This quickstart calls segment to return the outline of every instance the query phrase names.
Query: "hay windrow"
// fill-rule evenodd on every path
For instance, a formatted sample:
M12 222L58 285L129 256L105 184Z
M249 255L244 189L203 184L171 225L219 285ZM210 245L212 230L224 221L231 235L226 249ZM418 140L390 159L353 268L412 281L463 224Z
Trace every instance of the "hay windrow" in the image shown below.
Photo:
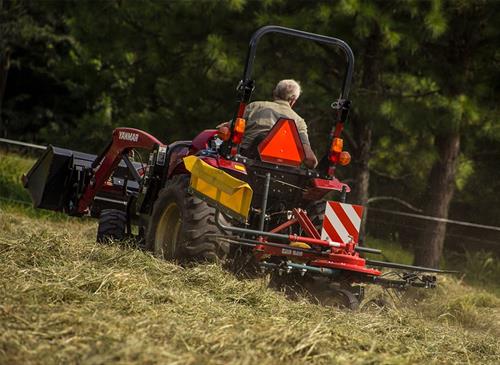
M0 216L0 363L47 364L72 363L101 364L120 363L237 364L274 363L355 364L380 363L392 364L437 363L500 363L500 300L495 296L465 285L453 278L440 278L440 288L434 291L410 293L402 300L388 298L391 302L385 308L369 305L354 313L312 304L303 299L291 301L281 294L268 289L266 279L239 280L215 264L184 268L173 263L159 260L134 248L115 245L96 245L95 240L95 223L87 220L34 217L19 209L2 209ZM386 295L380 288L373 288L367 293L370 298Z

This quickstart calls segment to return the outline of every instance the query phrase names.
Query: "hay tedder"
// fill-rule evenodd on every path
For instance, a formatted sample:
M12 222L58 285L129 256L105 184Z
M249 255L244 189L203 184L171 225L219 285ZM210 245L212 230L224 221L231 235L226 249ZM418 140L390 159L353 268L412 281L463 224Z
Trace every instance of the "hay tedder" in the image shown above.
M420 287L433 288L437 282L433 273L444 271L366 259L362 255L366 253L381 254L379 250L358 245L359 229L364 207L345 203L350 188L335 177L335 168L349 163L350 155L344 151L341 135L350 105L348 98L354 63L353 51L345 42L339 39L276 26L266 26L256 31L251 38L243 76L238 86L238 102L235 114L228 126L224 125L217 130L205 130L190 141L181 141L165 144L144 131L131 128L119 128L114 131L111 143L97 156L49 146L43 155L23 178L25 187L29 190L35 207L63 212L76 216L90 215L99 219L97 238L100 242L133 238L144 248L166 259L230 262L237 271L258 269L269 272L277 283L286 282L285 277L303 283L318 281L332 289L331 293L345 307L356 308L363 297L363 283L377 284L392 288ZM253 91L252 69L257 45L262 36L271 32L297 37L337 47L345 54L347 64L339 99L333 105L335 118L328 142L328 150L317 170L303 167L304 151L294 120L280 118L254 151L241 151L240 147L245 131L244 113ZM136 148L149 151L149 162L133 162L133 152ZM394 269L390 275L380 272L380 268ZM336 197L336 201L324 201L326 194Z

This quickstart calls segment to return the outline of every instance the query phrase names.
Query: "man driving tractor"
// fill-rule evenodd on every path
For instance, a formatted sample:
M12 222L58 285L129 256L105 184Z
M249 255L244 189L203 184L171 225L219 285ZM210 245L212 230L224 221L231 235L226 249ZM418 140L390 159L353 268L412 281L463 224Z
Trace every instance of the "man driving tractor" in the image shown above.
M317 159L310 145L307 130L307 126L303 118L301 117L292 109L301 94L301 88L298 82L292 79L286 79L278 82L273 91L273 101L258 101L250 103L246 108L243 118L247 121L245 133L241 146L241 154L251 157L256 153L257 146L266 136L276 122L281 118L286 118L294 120L296 124L300 139L304 148L305 157L303 162L306 167L311 168L315 168L318 163Z

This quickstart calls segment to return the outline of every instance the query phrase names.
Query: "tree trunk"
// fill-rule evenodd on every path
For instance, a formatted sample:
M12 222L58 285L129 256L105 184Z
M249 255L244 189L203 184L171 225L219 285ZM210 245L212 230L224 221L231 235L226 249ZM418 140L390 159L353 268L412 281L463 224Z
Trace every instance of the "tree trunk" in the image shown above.
M350 202L366 206L369 198L369 188L370 172L368 166L372 142L372 129L370 124L358 122L356 134L357 146L355 154L355 159L353 165L354 169L354 173L353 177L355 182L353 189L350 195ZM359 238L360 236L360 244L362 244L364 240L366 221L366 209L361 224Z
M460 150L460 136L457 132L452 134L437 136L435 142L439 157L432 167L428 182L428 186L427 203L424 211L426 215L442 218L448 218L449 205L454 193L455 187L455 179L458 162L458 157ZM428 221L424 230L419 238L415 252L414 265L423 266L437 268L442 254L446 231L446 223L442 222Z
M8 72L10 68L10 50L8 49L0 53L0 111L1 109L2 103L6 85Z
M3 136L4 132L3 133L4 128L3 121L3 102L5 91L7 80L8 73L10 66L10 51L8 49L0 53L0 136Z
M6 86L7 81L7 77L10 66L10 56L11 52L5 39L1 39L5 37L3 24L0 24L0 40L2 40L0 48L0 137L4 135L3 114L3 102ZM1 17L0 22L4 22L4 12L8 10L8 5L4 7L4 1L0 0L0 11Z
M369 119L369 113L362 113L352 118L354 137L357 145L355 149L353 162L354 172L354 184L350 199L352 203L359 204L366 207L368 202L369 194L370 171L368 165L371 153L372 139L372 125L373 121ZM378 25L374 25L371 34L366 40L364 50L362 57L362 74L361 85L362 89L376 93L379 82L379 73L381 58L380 52L381 34ZM359 243L363 245L366 227L367 213L366 208L364 214L361 224L359 237ZM373 99L373 93L372 96L365 96Z

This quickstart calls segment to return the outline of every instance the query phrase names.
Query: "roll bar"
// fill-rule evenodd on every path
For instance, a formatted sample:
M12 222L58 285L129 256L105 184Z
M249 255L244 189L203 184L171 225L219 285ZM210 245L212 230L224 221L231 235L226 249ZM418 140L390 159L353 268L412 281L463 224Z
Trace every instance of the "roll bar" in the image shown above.
M243 84L251 79L256 52L258 43L265 34L272 33L279 33L318 42L336 46L340 48L345 53L347 64L347 69L344 77L340 99L347 99L350 89L354 67L354 55L352 50L348 44L342 40L337 38L326 36L274 25L268 25L260 28L256 31L253 34L250 41L242 81Z

